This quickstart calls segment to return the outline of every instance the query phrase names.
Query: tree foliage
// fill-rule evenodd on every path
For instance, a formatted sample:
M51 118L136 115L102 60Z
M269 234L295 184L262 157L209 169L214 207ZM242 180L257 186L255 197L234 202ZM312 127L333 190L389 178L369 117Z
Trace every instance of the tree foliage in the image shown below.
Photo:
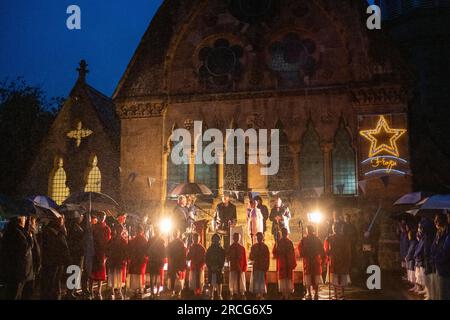
M19 184L23 179L30 167L39 149L43 139L47 133L63 102L63 98L57 98L47 99L42 89L38 87L28 85L22 78L18 78L12 81L5 80L0 83L0 170L1 174L0 183L0 193L15 196L19 191Z

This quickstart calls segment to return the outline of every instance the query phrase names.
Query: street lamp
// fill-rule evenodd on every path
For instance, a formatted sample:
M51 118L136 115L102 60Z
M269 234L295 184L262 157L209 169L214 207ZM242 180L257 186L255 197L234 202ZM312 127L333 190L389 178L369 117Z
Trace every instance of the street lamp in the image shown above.
M309 213L308 214L308 221L311 223L316 224L320 224L323 220L323 214L319 211L314 211Z
M167 218L163 218L160 223L160 227L161 233L165 234L168 236L169 236L173 226L171 219Z

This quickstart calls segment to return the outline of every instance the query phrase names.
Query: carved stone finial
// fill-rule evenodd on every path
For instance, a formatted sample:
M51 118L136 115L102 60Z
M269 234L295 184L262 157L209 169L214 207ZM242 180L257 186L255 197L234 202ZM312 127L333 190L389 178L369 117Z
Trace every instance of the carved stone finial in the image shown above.
M84 83L86 80L86 76L89 71L87 68L88 65L84 59L80 61L79 66L77 69L79 76L78 80Z

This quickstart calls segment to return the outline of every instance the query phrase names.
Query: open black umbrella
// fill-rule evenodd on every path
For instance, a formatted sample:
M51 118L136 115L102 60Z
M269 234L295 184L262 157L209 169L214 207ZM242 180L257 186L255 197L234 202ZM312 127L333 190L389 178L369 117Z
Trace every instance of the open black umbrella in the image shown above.
M213 195L213 193L207 186L203 184L193 183L181 183L174 187L170 194L171 197L174 197L182 195L202 195L209 196Z
M121 211L121 206L113 198L106 194L94 192L81 192L70 195L63 203L63 205L78 205L84 207L88 212L97 211Z
M432 197L426 198L418 203L415 207L408 211L409 214L432 218L437 214L441 214L450 209L450 195L433 195Z
M414 192L406 194L399 198L394 204L395 205L414 205L418 203L424 199L430 197L433 193L420 191L421 192Z
M34 202L29 199L21 199L19 200L13 200L3 207L4 216L9 218L13 217L22 216L30 216L35 215L41 218L47 218L49 219L62 217L56 209L43 206L38 204Z

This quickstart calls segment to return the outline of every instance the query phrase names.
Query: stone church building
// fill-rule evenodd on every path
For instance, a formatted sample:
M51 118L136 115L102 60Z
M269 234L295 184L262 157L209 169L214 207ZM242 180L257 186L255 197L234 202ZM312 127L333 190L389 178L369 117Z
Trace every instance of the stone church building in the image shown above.
M32 193L42 192L61 200L72 191L97 190L118 198L129 212L148 214L155 220L169 212L174 203L169 196L170 190L180 182L195 182L205 184L214 192L214 199L199 199L197 204L210 214L226 190L245 201L234 200L239 212L239 223L244 224L247 192L258 192L268 206L278 194L287 202L293 214L291 238L297 243L301 235L301 221L307 224L309 212L320 210L328 218L335 209L351 215L354 222L367 229L362 216L382 210L376 226L381 230L380 251L381 262L385 268L397 267L394 225L388 217L393 200L412 190L408 122L408 111L413 78L397 50L383 31L366 29L366 1L300 0L165 0L152 20L111 99L104 96L86 83L86 68L83 62L79 67L80 76L49 134L45 146L32 169L27 185ZM280 129L280 170L275 176L263 176L260 172L261 164L249 165L228 164L218 165L194 164L193 156L188 157L186 165L174 165L169 156L175 143L170 140L175 128L192 130L194 121L202 121L204 128L229 129ZM328 227L324 221L318 233L326 233Z

